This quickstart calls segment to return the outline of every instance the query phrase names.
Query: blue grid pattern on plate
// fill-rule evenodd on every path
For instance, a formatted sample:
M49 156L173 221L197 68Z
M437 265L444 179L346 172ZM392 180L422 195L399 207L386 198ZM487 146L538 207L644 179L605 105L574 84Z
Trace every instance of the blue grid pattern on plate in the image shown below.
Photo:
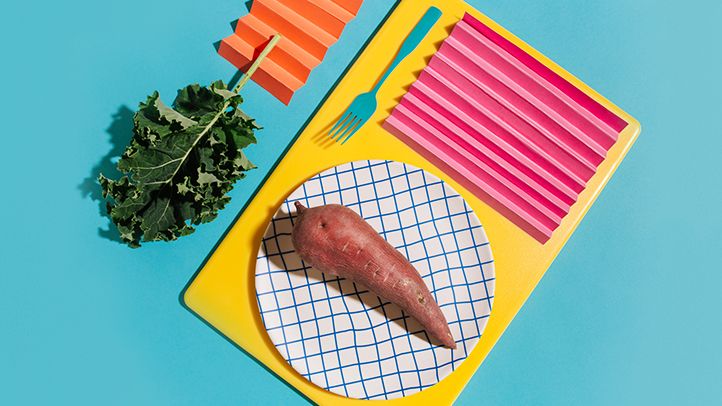
M294 369L316 385L342 396L364 399L390 399L410 395L436 384L461 364L481 337L492 307L494 287L494 265L488 240L482 226L463 198L435 176L406 164L387 161L360 161L339 166L313 177L287 199L271 221L257 257L256 286L257 301L263 322L274 345ZM309 207L333 203L342 204L356 211L388 241L407 257L419 272L446 316L458 345L454 351L432 345L422 327L395 305L386 302L364 288L342 278L329 277L305 265L294 252L290 238L295 216L294 201L300 201Z

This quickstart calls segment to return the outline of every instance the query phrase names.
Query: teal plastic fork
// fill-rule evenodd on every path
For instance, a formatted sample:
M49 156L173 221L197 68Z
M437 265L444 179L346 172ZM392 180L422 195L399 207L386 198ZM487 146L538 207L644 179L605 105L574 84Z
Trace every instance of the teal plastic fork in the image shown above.
M337 142L344 144L355 135L358 130L365 125L377 109L377 93L385 81L398 65L408 56L413 52L440 18L442 14L441 10L435 7L431 7L415 27L403 44L399 52L392 63L372 91L360 95L356 97L347 110L329 132L329 136Z

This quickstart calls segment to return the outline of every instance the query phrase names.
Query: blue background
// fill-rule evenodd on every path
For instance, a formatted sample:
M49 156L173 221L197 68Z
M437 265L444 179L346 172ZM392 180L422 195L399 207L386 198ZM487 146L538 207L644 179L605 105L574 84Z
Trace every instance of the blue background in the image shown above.
M304 403L304 399L181 307L178 295L264 175L261 169L236 186L232 203L215 223L201 227L195 235L172 244L151 244L133 251L108 239L108 220L101 215L91 181L128 140L131 110L155 88L170 102L176 89L188 83L230 78L235 70L214 52L212 43L232 32L228 23L246 11L241 0L130 0L119 2L76 0L60 2L26 0L3 5L0 115L2 119L1 200L3 232L0 238L0 404L179 404ZM722 396L722 322L720 317L722 274L722 100L720 41L722 37L722 4L718 1L591 1L471 0L473 4L591 85L644 123L643 135L526 305L459 399L459 404L633 404L718 404ZM367 0L359 15L288 109L251 84L244 91L247 111L266 127L249 156L262 168L268 169L388 10L392 1Z

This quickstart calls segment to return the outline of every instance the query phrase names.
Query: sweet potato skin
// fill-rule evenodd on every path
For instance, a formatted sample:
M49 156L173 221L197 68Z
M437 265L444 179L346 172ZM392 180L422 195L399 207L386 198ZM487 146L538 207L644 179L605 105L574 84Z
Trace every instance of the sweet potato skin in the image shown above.
M456 349L456 344L443 314L419 274L405 257L386 241L365 221L353 211L343 206L335 204L306 209L301 203L295 202L298 214L291 237L294 247L301 259L321 272L345 278L362 285L384 299L398 305L408 314L421 323L432 338L449 348Z

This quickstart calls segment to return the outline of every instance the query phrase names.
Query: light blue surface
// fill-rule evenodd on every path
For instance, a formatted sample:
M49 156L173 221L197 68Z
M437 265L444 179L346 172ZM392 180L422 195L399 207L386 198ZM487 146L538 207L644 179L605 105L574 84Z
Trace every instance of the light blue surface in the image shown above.
M184 84L231 78L234 69L215 53L211 44L231 32L228 23L245 10L240 0L201 1L173 0L109 2L72 0L66 2L28 1L3 4L1 32L3 95L0 105L3 138L1 210L4 217L0 266L0 404L238 404L263 401L269 404L303 403L301 397L182 308L177 296L211 248L231 222L262 175L261 169L235 188L233 202L215 223L202 227L194 236L170 245L156 244L134 251L103 238L97 230L108 226L95 203L78 189L111 148L107 129L120 134L128 126L127 110L156 88L168 99ZM720 47L722 4L718 1L475 1L470 2L551 57L643 122L643 135L534 294L459 399L459 404L719 404L722 370L722 324L720 320L722 273L722 96ZM367 0L361 14L288 109L253 85L246 88L247 111L267 127L250 155L261 168L268 168L391 5L391 1ZM123 120L113 125L113 115L120 110Z

